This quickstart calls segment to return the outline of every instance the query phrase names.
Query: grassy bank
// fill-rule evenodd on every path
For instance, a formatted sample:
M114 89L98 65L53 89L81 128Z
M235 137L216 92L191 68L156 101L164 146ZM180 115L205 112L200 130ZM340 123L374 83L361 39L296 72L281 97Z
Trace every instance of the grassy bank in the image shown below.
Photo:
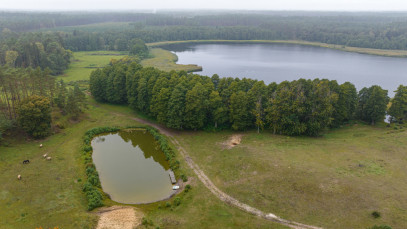
M187 65L176 64L177 60L178 60L176 55L169 51L159 48L152 48L150 51L150 56L151 54L152 58L142 60L141 64L145 67L154 67L164 71L172 71L170 70L183 71L181 70L188 72L198 71L202 70L202 67L200 66L195 65L191 64Z
M212 133L196 132L181 133L178 137L181 143L214 183L222 190L241 201L267 212L272 212L281 217L299 222L331 228L367 228L372 226L386 224L396 228L407 228L407 193L403 190L407 189L405 167L407 163L407 131L388 128L359 125L332 131L320 138L278 136L268 133L244 132L241 144L229 150L224 143L235 133L231 132ZM381 217L376 219L370 214L374 211L381 212Z
M151 43L147 44L150 47L159 47L165 45L171 44L192 43L245 43L276 44L288 44L307 45L327 48L339 50L343 51L359 53L364 54L384 56L393 57L407 57L407 50L395 50L375 49L367 48L351 47L340 45L329 44L317 42L313 42L292 40L188 40L186 41L168 41Z
M62 75L57 77L57 80L62 79L66 82L76 81L81 80L89 80L90 73L95 69L104 67L109 64L111 59L120 59L126 56L126 54L121 52L113 51L87 51L85 52L74 52L72 62L69 67L67 71Z

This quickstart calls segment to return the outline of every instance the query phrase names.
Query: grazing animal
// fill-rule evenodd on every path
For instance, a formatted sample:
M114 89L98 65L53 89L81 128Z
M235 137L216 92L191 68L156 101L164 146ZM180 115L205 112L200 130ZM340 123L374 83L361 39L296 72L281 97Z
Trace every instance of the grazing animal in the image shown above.
M43 157L45 158L49 155L46 154L44 154Z
M17 176L18 180L21 180L21 175L19 175Z
M47 157L46 160L51 160L51 157Z
M43 144L39 144L41 145L38 147L42 148L43 146Z
M31 162L29 160L25 160L24 159L23 164L27 164Z

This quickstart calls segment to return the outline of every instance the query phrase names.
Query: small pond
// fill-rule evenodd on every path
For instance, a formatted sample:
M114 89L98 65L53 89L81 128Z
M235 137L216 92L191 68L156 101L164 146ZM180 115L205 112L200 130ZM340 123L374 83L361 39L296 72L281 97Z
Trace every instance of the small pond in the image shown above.
M158 201L167 198L173 193L172 186L169 176L169 165L153 136L146 131L140 130L129 129L113 133L102 134L94 138L91 144L93 148L93 161L99 174L100 179L103 190L110 195L111 199L117 202L129 204L148 203Z

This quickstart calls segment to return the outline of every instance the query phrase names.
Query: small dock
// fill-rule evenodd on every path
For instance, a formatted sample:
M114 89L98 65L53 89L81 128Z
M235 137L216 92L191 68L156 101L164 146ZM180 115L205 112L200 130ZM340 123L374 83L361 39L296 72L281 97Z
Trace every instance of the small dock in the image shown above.
M172 184L175 184L176 183L176 179L173 171L171 169L169 172L169 176Z

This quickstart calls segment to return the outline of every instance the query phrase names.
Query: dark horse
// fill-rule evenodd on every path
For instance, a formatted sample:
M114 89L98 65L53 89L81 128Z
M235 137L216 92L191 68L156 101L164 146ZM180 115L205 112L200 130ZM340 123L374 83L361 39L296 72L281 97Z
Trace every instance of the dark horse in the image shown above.
M23 164L27 164L31 162L29 160L25 160L24 159Z

